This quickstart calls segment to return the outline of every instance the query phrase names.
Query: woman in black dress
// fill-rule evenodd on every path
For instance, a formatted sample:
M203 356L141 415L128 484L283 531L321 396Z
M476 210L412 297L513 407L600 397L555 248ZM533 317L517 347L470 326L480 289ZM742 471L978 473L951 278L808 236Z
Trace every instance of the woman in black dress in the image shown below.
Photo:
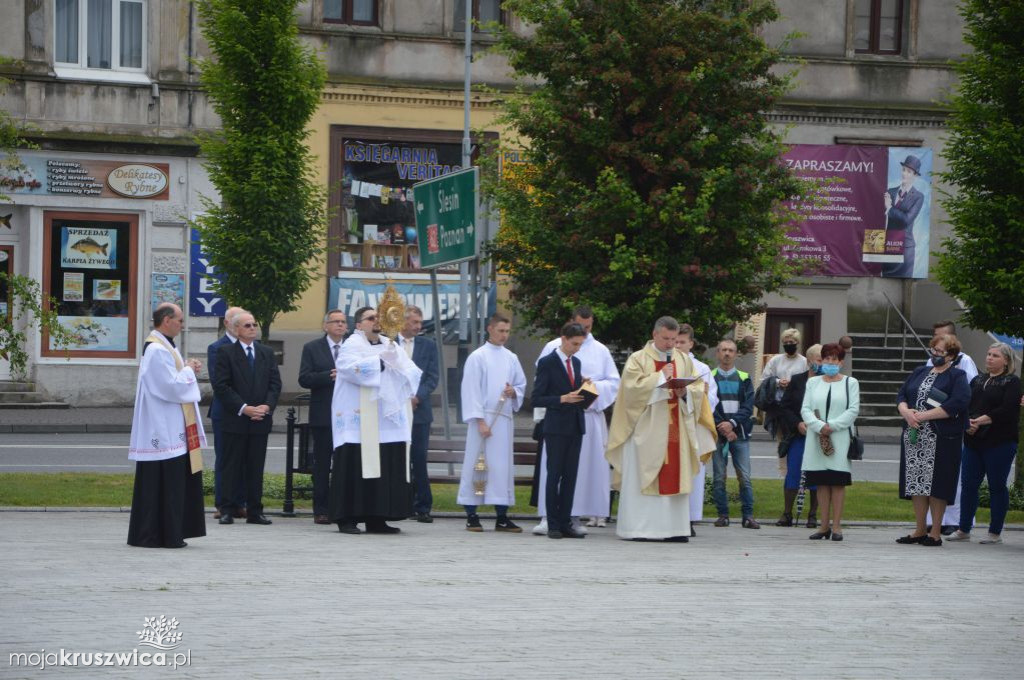
M929 342L933 366L921 366L914 371L900 389L898 396L898 409L905 422L902 437L900 468L900 496L912 499L917 527L912 534L897 539L897 543L942 546L941 522L933 522L931 535L926 532L926 516L930 508L932 517L942 517L947 504L955 501L960 467L964 431L967 427L967 411L970 400L970 392L964 371L951 366L951 361L960 353L961 345L954 335L937 335Z
M1009 505L1008 476L1017 451L1021 395L1021 382L1015 372L1014 353L1008 344L998 342L991 345L986 356L986 372L975 377L971 384L970 418L965 440L961 488L961 512L959 529L946 540L969 541L978 502L978 492L982 479L987 477L991 498L991 515L988 535L979 542L983 544L1002 544L1001 533Z

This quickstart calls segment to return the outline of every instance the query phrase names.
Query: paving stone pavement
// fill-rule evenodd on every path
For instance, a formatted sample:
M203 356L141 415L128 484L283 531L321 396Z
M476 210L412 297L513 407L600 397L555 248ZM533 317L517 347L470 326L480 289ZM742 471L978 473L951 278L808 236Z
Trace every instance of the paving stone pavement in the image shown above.
M932 549L893 543L906 529L850 527L843 543L807 541L809 530L766 527L759 531L701 526L689 544L641 543L616 540L613 527L592 530L587 539L554 541L527 533L515 535L466 532L460 519L440 519L431 525L403 522L398 536L347 536L305 518L274 518L273 526L219 525L207 518L208 537L192 539L182 551L127 548L127 512L4 512L0 514L0 570L4 575L0 629L0 677L100 677L117 676L204 678L624 678L1009 678L1024 664L1024 535L1009 531L1004 545L952 544ZM171 669L64 668L32 669L10 667L11 652L145 652L137 634L146 617L176 617L183 637L177 653L190 652L190 665Z

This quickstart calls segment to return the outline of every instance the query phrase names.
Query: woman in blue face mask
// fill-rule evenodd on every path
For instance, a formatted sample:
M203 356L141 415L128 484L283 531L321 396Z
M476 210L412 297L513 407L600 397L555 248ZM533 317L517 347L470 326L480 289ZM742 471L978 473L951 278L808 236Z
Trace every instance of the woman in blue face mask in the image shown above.
M926 516L930 509L932 518L942 518L947 504L955 501L960 468L964 431L968 425L967 415L971 394L964 371L952 366L951 362L960 353L961 345L954 335L943 334L933 337L930 343L931 364L917 368L907 379L898 394L898 409L905 422L902 437L900 469L900 497L912 500L916 524L914 532L896 540L902 544L914 544L932 547L942 545L940 521L933 521L931 534L926 533Z
M841 521L846 489L852 482L850 464L847 454L850 443L850 432L859 412L859 384L857 380L843 375L841 370L845 352L838 343L830 343L822 346L820 370L821 375L808 379L800 413L807 430L802 468L808 485L816 485L821 523L820 530L808 537L813 540L829 539L839 541L843 540Z

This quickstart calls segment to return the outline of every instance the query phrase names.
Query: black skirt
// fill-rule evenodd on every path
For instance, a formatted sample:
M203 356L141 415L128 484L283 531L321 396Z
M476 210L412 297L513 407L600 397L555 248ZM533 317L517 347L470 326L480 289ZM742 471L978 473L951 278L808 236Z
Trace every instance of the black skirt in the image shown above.
M823 470L805 471L804 473L807 486L848 486L852 485L852 477L850 472L830 470Z
M185 538L206 536L202 483L202 473L192 474L189 468L189 456L185 454L171 459L158 461L138 461L136 466L128 540L129 546L179 548Z
M380 463L381 477L374 479L363 479L362 474L361 446L357 444L346 444L334 450L330 485L329 514L331 521L364 522L370 519L397 520L405 519L413 514L413 487L409 480L406 453L406 444L402 442L380 443Z

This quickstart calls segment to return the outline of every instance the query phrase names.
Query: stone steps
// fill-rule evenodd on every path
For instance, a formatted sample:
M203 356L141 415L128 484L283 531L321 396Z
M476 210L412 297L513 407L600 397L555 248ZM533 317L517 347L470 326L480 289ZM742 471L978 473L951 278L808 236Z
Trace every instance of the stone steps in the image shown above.
M69 405L63 402L52 401L45 395L35 389L35 383L19 381L0 381L0 409L68 409Z

